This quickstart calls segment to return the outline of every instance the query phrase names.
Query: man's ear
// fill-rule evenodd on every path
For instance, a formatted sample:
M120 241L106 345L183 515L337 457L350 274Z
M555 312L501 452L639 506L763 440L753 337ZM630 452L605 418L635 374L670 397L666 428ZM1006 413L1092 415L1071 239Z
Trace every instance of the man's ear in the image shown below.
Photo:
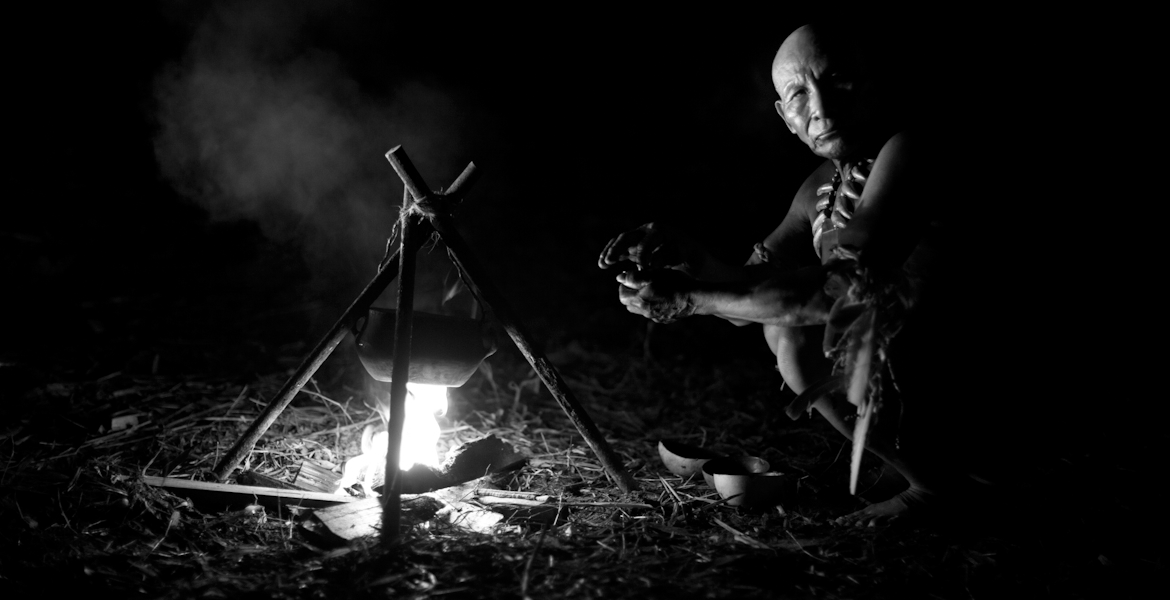
M779 116L780 116L791 133L795 134L796 130L786 117L783 110L783 105L782 101L777 100L774 104L776 110Z

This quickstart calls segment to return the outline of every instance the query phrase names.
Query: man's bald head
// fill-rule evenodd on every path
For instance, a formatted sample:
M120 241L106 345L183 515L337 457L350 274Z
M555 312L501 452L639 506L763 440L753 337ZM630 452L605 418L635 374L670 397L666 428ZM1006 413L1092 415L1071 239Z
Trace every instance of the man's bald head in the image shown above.
M816 25L806 25L797 29L784 40L774 58L772 66L773 83L780 98L775 107L791 132L795 134L817 155L837 159L845 159L864 148L872 109L867 103L868 80L865 65L859 54L857 41L850 31Z
M774 86L777 82L777 75L782 73L794 63L803 63L815 57L830 57L835 63L854 71L863 69L856 36L853 29L831 28L818 24L807 24L793 31L783 42L774 57L772 65L772 75Z

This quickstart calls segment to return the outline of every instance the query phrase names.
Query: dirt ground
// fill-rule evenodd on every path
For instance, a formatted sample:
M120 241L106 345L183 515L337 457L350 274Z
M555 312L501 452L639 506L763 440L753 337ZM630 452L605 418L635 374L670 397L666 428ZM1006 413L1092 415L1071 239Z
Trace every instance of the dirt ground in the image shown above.
M970 514L950 523L856 529L833 526L831 519L897 489L870 460L860 499L847 494L848 444L819 419L790 420L781 410L789 397L757 332L704 321L654 327L614 306L593 310L573 325L518 301L542 346L635 476L641 489L623 497L515 349L505 344L464 387L457 389L444 422L443 447L494 433L530 459L521 471L480 481L480 485L547 494L562 506L552 521L517 515L489 533L467 531L438 520L412 524L399 547L387 551L373 539L337 546L313 536L300 525L308 514L200 505L141 483L145 474L207 479L211 468L326 327L332 306L272 301L252 286L228 286L230 271L197 272L193 264L112 297L95 280L92 299L40 314L46 327L5 359L0 582L12 599L79 588L103 597L351 597L558 598L668 597L705 598L1113 598L1146 596L1144 585L1165 573L1165 554L1138 523L1152 490L1132 468L1142 459L1081 442L1033 457ZM372 386L347 340L251 455L244 466L289 481L299 461L309 458L336 465L356 452L360 428L346 426L369 419ZM727 453L760 455L798 482L775 509L752 511L725 506L701 481L685 481L666 472L656 449L660 439L680 439ZM242 273L272 272L287 256L248 230L210 226L201 234L222 245L254 248L254 258L236 266ZM38 272L42 286L72 281L65 270ZM109 431L112 417L135 415L137 428ZM308 276L288 266L286 282Z

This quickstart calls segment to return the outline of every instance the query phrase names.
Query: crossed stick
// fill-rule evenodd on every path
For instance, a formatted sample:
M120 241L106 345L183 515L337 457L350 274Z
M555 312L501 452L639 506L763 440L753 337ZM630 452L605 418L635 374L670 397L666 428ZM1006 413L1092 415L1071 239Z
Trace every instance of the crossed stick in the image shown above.
M637 483L627 471L597 427L574 396L556 369L532 343L510 306L486 276L482 267L455 227L450 211L460 202L477 177L475 163L470 163L444 194L431 191L400 145L385 155L405 186L400 246L396 254L386 261L372 280L316 346L216 467L215 474L219 481L225 480L333 351L358 319L365 315L373 302L395 277L399 277L394 360L391 388L391 416L388 424L387 479L385 487L389 494L383 513L384 540L397 540L399 513L398 457L408 374L415 255L432 232L437 232L448 248L450 256L474 296L500 323L598 458L606 472L623 493L637 489ZM412 212L422 213L423 219L412 218Z

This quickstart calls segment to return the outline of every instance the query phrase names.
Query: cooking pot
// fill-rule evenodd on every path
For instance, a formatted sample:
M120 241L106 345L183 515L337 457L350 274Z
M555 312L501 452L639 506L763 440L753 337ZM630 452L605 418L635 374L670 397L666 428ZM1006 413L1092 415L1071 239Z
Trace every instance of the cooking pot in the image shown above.
M413 311L409 382L456 387L466 382L482 361L496 351L495 339L487 332L483 323L473 319ZM391 381L393 368L396 309L370 308L368 315L355 324L354 331L359 358L371 376L378 381Z

